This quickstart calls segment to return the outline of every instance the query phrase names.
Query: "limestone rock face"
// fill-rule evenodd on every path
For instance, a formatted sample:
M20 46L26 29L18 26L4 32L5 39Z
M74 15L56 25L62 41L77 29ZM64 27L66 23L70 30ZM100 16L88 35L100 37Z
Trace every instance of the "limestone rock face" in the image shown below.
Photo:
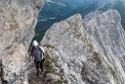
M120 84L124 84L125 82L125 61L124 63L125 59L124 60L125 52L125 32L123 28L122 29L121 20L120 14L117 11L113 10L114 11L109 10L111 11L108 11L93 18L89 21L85 22L86 26L86 30L88 35L87 38L89 38L90 43L93 45L95 50L102 55L107 62L107 64L109 64L112 68L113 72L112 73L114 78L114 82L117 84L119 83Z
M27 51L32 38L34 35L34 28L36 24L37 16L45 1L46 0L0 0L0 35L0 56L2 61L3 75L2 80L7 82L15 77L21 71L26 68L25 60ZM26 76L24 76L22 80L22 81L15 82L17 83L15 84L20 84L20 82L22 83L21 84L25 82L26 84Z
M94 17L88 20L82 20L82 16L78 14L71 17L58 23L55 23L46 33L41 42L41 45L45 48L47 55L47 59L45 63L45 68L47 72L47 74L55 74L59 79L51 82L54 84L61 82L61 84L119 84L123 84L125 83L124 60L123 58L125 50L125 32L122 27L120 23L121 22L121 18L119 14L116 10L110 10L101 14L95 15L94 16ZM50 78L51 77L53 75L49 75Z

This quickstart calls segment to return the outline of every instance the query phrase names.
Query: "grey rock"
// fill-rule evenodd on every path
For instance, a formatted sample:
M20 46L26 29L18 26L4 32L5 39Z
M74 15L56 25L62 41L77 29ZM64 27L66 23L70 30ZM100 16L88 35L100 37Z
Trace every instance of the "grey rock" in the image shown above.
M26 56L30 42L34 35L34 29L37 21L37 16L45 1L43 0L0 0L0 57L2 61L3 74L2 81L7 81L7 82L12 79L17 75L23 70L26 68ZM27 80L27 78L25 74L22 78L16 81L16 84L24 83L26 84ZM41 6L39 8L39 10L37 6Z
M96 16L89 21L85 22L86 26L86 30L88 35L89 41L94 47L98 53L102 54L102 55L107 62L112 68L112 70L115 71L111 74L114 76L114 82L117 84L117 83L124 84L125 82L125 71L124 73L125 69L124 60L123 56L125 55L125 32L123 28L122 27L121 22L121 18L119 13L115 10L110 10L106 12L97 16ZM118 81L117 79L118 77Z
M45 49L47 53L48 59L46 60L50 60L52 63L52 68L58 71L55 72L61 71L59 70L63 69L63 80L67 80L67 83L63 82L65 84L112 84L116 84L121 83L119 84L124 84L125 79L124 64L124 60L123 58L125 50L125 32L120 23L121 22L121 18L119 14L116 10L109 10L109 11L95 15L89 19L86 19L82 20L82 18L79 14L72 16L69 18L60 22L54 24L46 33L41 42L41 44ZM57 58L57 62L56 63L51 60L55 58ZM60 66L55 66L58 65Z

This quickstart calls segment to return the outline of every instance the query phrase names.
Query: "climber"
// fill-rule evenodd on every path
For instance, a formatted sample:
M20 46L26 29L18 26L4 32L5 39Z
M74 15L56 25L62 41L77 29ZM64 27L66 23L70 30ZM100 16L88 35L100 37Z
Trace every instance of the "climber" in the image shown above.
M31 51L30 50L29 60L34 57L34 61L37 71L36 75L38 76L40 72L39 69L41 69L41 74L43 72L43 68L45 59L46 58L46 54L44 50L38 43L35 39L32 44Z

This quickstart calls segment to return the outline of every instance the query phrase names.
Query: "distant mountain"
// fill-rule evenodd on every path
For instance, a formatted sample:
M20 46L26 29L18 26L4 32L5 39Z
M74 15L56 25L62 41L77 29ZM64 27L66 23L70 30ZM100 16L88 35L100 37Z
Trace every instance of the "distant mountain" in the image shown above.
M40 41L45 33L46 30L56 22L58 22L67 18L77 13L79 13L82 15L83 19L87 14L96 10L103 12L109 9L114 9L119 10L117 11L121 14L122 20L122 25L124 29L125 27L125 23L124 25L125 19L125 1L123 0L78 0L80 1L74 0L47 0L47 1L44 6L44 7L40 13L38 18L38 22L36 26L35 33L36 31L35 40L36 38L39 42Z

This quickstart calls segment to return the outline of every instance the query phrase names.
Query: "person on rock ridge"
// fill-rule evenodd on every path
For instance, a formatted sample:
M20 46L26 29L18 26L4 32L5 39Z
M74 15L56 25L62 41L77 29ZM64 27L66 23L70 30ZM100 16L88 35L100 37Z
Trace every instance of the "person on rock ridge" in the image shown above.
M40 70L41 68L41 72L43 72L43 68L45 59L46 58L46 54L43 48L43 47L40 46L36 40L34 40L32 44L31 51L30 52L29 59L34 58L34 61L37 71L36 75L38 76L40 72L39 68Z

